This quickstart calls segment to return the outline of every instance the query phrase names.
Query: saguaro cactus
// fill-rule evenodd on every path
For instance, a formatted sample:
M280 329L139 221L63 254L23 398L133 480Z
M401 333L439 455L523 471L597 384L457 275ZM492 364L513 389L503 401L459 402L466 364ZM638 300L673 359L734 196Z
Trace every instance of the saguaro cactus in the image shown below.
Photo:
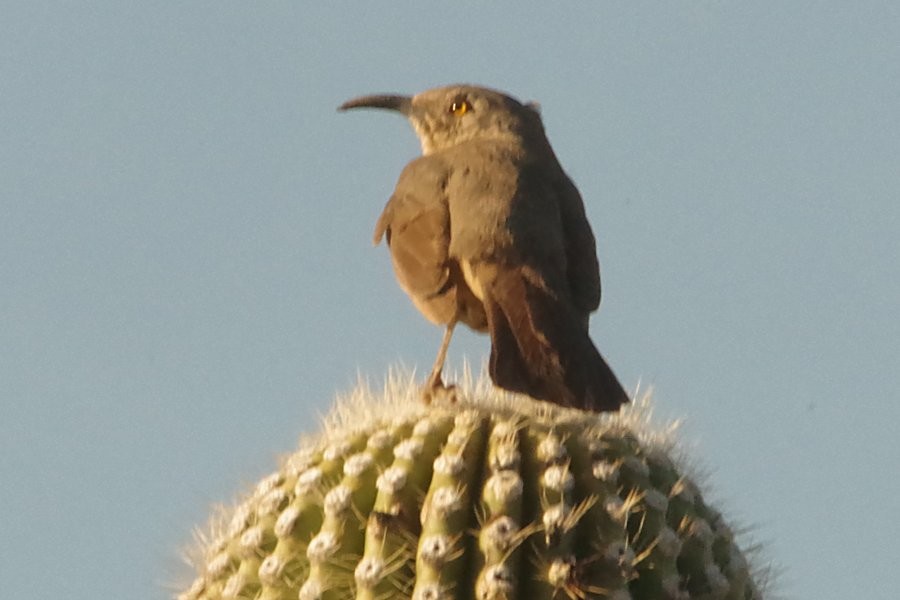
M753 599L762 597L747 561L720 513L710 507L673 457L669 434L652 431L642 402L610 417L563 409L495 390L482 382L462 395L468 400L427 406L418 401L414 386L394 382L380 399L364 389L339 403L319 437L307 441L209 533L196 554L197 578L180 600L244 598L265 600L362 599L533 599L554 598L675 599L698 598Z

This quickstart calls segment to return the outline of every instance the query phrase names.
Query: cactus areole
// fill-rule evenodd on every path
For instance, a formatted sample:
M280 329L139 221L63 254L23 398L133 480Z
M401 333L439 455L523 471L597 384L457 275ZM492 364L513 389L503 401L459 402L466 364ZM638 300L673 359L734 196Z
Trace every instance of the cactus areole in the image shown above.
M613 599L762 598L746 558L719 512L708 506L672 455L669 435L650 431L645 402L612 417L559 408L481 386L458 403L427 406L419 402L414 388L394 383L380 399L362 389L338 405L319 437L306 442L248 497L212 526L195 553L196 579L179 600L224 599L285 600L356 599Z

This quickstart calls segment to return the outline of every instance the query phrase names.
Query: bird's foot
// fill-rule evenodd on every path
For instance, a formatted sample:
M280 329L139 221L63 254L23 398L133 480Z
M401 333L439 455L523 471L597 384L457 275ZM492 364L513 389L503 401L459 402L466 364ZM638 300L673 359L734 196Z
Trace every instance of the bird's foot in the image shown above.
M428 381L422 389L421 394L421 399L424 403L429 405L433 403L447 403L454 404L458 402L459 398L456 384L447 385L439 378L435 381Z

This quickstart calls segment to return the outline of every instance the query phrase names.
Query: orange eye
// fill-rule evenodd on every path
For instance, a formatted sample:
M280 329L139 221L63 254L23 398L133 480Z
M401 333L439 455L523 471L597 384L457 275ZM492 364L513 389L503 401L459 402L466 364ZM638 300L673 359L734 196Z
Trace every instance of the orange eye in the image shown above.
M458 98L451 103L449 111L456 116L460 117L467 113L471 108L470 103L464 98Z

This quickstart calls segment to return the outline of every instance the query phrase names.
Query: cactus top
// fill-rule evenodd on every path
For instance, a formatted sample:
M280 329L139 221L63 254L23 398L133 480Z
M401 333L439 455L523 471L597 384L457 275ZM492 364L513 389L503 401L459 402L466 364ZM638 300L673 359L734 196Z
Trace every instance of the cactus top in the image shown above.
M674 455L670 433L652 430L645 401L611 417L556 407L492 389L482 381L464 395L475 400L440 406L420 404L413 386L397 377L380 400L363 388L337 404L319 437L308 440L226 517L215 520L195 556L196 579L179 600L220 599L469 599L706 598L753 599L762 597L750 565L720 513L706 504L697 486Z

